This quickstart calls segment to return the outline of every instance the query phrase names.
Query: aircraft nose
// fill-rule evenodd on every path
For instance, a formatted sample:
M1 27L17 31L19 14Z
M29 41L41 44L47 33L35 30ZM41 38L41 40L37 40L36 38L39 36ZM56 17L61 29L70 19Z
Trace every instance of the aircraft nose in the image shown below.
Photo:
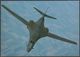
M33 47L33 44L31 43L29 43L27 47L27 52L30 52Z
M27 49L27 52L30 52L30 49Z

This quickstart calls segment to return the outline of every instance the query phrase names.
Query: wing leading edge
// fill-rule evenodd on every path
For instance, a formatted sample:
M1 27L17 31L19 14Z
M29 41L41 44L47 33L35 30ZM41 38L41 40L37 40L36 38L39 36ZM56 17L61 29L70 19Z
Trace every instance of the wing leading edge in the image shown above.
M60 40L66 42L74 44L78 44L76 42L66 39L57 35L50 33L49 32L47 36L52 38Z
M26 25L29 23L25 20L23 20L25 19L19 16L19 15L15 13L4 5L1 6L4 8L10 13L23 23Z

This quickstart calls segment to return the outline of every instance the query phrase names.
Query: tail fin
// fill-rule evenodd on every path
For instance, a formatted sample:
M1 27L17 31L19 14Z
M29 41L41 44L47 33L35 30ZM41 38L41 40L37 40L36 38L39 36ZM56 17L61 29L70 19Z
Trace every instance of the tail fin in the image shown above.
M56 18L48 15L44 13L38 9L34 7L32 7L36 10L42 15L49 18L56 19Z

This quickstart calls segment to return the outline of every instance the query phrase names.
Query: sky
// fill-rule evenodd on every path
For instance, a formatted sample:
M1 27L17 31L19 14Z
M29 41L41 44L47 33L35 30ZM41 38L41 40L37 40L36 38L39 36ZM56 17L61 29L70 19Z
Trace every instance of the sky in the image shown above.
M48 15L58 18L55 20L49 18L45 18L45 28L46 26L49 30L49 32L50 32L63 37L74 41L78 43L77 45L75 45L61 41L54 39L53 39L49 37L45 37L41 39L39 39L38 43L37 41L34 47L34 49L32 49L29 53L26 51L28 42L29 40L29 32L27 28L28 27L23 24L23 23L18 20L7 11L3 8L1 6L1 55L4 56L77 56L79 55L79 2L77 1L1 1L1 4L5 5L16 13L22 17L26 20L28 21L32 20L37 21L42 16L32 7L35 7L39 9L44 12L45 12L48 7L49 7L48 11L47 12Z

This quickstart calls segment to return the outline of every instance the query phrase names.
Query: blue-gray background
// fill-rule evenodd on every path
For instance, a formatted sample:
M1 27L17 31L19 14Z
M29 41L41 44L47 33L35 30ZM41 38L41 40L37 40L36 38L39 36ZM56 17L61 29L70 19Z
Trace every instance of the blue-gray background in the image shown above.
M78 44L78 45L75 45L67 43L57 40L47 37L45 37L39 40L34 47L34 49L29 53L26 51L27 45L29 38L29 32L26 26L18 20L3 8L1 6L1 55L10 56L74 56L79 55L79 6L79 2L77 1L3 1L0 3L5 5L12 10L21 16L25 19L29 21L30 20L38 21L37 20L42 16L32 7L36 7L40 9L45 12L48 7L50 8L48 9L47 14L48 14L57 18L57 20L53 20L48 18L46 18L45 22L45 26L49 28L49 31L58 35L62 36L66 38L77 42Z

